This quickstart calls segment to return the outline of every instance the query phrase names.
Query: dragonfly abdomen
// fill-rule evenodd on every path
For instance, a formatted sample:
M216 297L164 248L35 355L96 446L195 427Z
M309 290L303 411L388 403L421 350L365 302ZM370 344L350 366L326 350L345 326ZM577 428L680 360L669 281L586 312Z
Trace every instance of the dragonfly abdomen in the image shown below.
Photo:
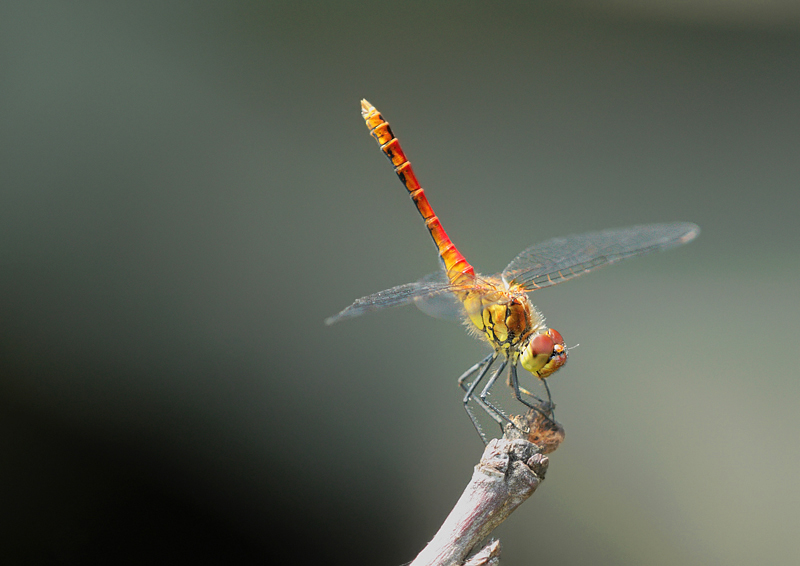
M449 281L456 284L467 284L473 282L475 277L474 269L458 250L447 234L435 213L418 181L411 165L404 153L398 140L394 135L388 123L376 109L367 100L362 100L362 114L371 134L378 142L382 150L392 163L399 178L408 191L413 202L423 218L444 265Z

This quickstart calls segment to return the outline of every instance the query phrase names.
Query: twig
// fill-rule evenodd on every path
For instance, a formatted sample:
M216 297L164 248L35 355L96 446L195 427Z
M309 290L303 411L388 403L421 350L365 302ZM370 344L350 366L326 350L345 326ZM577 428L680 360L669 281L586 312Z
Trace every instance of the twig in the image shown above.
M503 438L490 441L473 473L473 477L453 509L433 539L409 566L494 566L499 563L500 543L493 540L481 548L467 560L468 555L525 500L530 497L544 478L549 462L546 454L555 450L564 438L564 429L540 411L530 411L527 415L513 417L516 426L507 426Z

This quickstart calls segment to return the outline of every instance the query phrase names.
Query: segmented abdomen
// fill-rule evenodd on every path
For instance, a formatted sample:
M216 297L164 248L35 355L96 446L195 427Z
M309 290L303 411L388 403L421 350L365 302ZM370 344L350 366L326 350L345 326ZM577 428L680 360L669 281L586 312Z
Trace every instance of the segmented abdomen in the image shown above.
M396 173L408 191L412 200L423 218L437 248L439 254L444 264L447 275L451 283L458 284L466 284L472 282L475 277L474 269L454 245L445 231L418 182L410 163L403 152L399 142L393 134L389 124L375 108L367 100L362 100L362 114L371 134L380 144L381 149L393 164Z

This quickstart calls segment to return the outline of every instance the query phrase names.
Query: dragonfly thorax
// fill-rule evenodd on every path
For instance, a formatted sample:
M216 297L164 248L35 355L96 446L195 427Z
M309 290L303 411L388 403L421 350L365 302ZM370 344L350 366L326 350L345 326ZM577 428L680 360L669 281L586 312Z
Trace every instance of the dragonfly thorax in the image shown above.
M524 290L512 287L510 288L493 279L485 278L482 283L463 293L460 298L467 314L467 323L498 352L502 353L514 364L518 363L539 379L545 379L565 364L567 360L567 350L563 338L556 330L547 328L543 316L530 301Z
M470 293L462 300L471 326L498 351L509 354L518 350L532 335L544 326L544 320L541 314L531 303L527 295L523 292L495 288L489 292L484 288L474 293Z

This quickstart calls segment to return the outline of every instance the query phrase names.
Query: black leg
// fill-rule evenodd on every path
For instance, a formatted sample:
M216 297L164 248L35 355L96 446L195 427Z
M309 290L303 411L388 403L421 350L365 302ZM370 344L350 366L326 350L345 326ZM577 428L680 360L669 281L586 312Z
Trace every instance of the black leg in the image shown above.
M536 409L536 407L524 399L522 398L519 384L518 380L516 363L511 365L510 372L510 377L511 385L515 395L516 399L526 406L532 409ZM537 397L535 398L540 401L542 401Z
M487 364L491 364L496 357L497 354L494 351L481 361L475 364L463 373L458 379L458 384L464 391L468 391L469 387L465 382L469 377L480 370L482 365Z
M512 422L503 412L489 402L487 398L490 390L493 386L498 378L503 372L508 362L508 358L505 358L500 366L493 374L481 392L476 400L480 403L483 408L489 412L500 426L502 434L505 424ZM491 409L490 413L487 409Z
M484 444L488 444L488 440L480 425L480 424L469 405L469 401L473 398L474 391L491 367L497 357L497 353L493 352L483 360L474 365L458 378L458 382L462 389L466 391L463 401L464 407L472 423ZM465 380L478 371L478 375L471 384L467 385ZM489 409L483 406L481 407L488 413Z
M554 409L554 405L552 401L552 398L550 390L548 385L546 379L541 380L545 388L548 398L548 404L551 410L551 413Z
M545 380L542 380L545 386L548 396L547 408L549 409L549 415L544 413L541 406L536 406L531 404L521 397L521 389L519 385L518 380L516 364L512 364L510 370L510 380L516 399L526 406L538 412L553 422L554 414L554 407L548 386ZM540 403L545 404L542 400L535 396L534 396Z

